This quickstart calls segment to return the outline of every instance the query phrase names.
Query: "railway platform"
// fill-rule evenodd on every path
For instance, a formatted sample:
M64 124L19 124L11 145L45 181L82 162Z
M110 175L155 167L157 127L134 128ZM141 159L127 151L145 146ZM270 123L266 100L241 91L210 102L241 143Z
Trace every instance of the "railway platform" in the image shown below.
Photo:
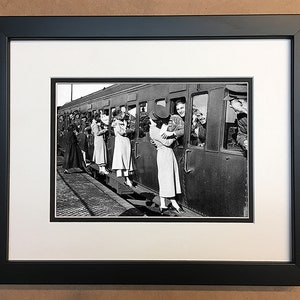
M160 217L162 216L158 208L159 202L159 198L153 191L153 193L139 185L135 185L133 189L124 185L121 180L111 173L105 178L100 176L96 165L90 165L89 167L91 174L86 173L79 169L74 169L70 170L70 174L64 174L62 166L62 157L57 158L56 202L55 207L56 217L69 217L73 218L80 217L144 217ZM165 212L163 216L169 217L173 216L186 217L201 217L200 215L185 208L179 215L171 210ZM110 184L112 189L105 185L105 182Z
M88 174L76 169L69 174L65 174L62 168L58 166L57 173L57 186L56 209L56 213L57 217L78 216L78 217L91 216L111 217L131 215L134 216L143 216L143 213L128 202Z

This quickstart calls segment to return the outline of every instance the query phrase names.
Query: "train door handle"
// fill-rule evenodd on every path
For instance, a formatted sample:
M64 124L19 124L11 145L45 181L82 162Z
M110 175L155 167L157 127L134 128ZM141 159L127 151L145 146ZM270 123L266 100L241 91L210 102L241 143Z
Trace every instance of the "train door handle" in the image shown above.
M187 149L186 151L185 149L184 164L184 169L185 173L189 173L193 170L189 170L187 167L188 155L189 152L193 152L191 150Z
M141 156L139 155L138 154L138 147L137 147L139 143L137 142L136 141L134 150L135 154L135 159L137 159Z

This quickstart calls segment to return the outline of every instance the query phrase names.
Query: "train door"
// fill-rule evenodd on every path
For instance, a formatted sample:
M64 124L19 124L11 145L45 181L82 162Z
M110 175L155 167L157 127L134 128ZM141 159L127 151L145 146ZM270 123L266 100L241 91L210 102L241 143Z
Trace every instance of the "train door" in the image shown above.
M156 154L156 150L154 146L150 143L149 130L149 116L148 118L149 110L148 104L145 100L145 102L140 102L137 109L138 113L138 130L134 146L134 165L136 181L140 184L154 191L158 191L158 185L157 176L153 176L153 174L157 174Z
M246 160L241 151L234 151L227 149L232 141L232 136L233 128L228 125L228 108L226 111L226 116L224 116L224 112L226 104L223 100L224 96L224 87L220 87L191 95L187 117L186 132L188 132L184 156L183 177L184 201L186 206L203 214L203 216L218 217L243 217L245 209L245 198ZM226 145L222 141L227 140Z

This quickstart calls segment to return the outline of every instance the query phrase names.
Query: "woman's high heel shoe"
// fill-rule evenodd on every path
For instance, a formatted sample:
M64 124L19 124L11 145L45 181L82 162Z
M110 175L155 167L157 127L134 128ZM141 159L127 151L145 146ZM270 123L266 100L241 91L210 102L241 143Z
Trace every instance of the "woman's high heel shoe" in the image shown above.
M131 181L124 181L124 184L131 188L133 188L133 185Z
M162 216L164 213L164 212L168 210L168 207L164 206L161 207L160 205L159 210Z

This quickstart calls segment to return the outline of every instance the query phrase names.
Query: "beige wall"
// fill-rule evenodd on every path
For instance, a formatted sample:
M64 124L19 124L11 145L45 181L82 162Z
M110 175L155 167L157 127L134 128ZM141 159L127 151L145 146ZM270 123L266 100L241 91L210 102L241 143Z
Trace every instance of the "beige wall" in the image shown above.
M183 15L209 15L232 14L299 14L300 10L300 0L204 0L83 0L21 0L0 0L0 15L94 15L174 15L178 14Z
M63 0L0 0L0 15L5 16L32 15L30 16L45 15L168 15L211 15L234 14L300 14L300 0ZM242 299L246 300L259 299L287 299L291 300L300 299L300 287L225 287L217 286L209 287L205 286L185 287L181 286L177 287L165 286L166 287L146 286L133 287L119 286L25 286L16 285L7 286L0 286L0 299L10 300L17 299L45 300L56 299L74 299L78 300L101 299L128 299L132 300L139 299L191 299L200 299L229 300Z

